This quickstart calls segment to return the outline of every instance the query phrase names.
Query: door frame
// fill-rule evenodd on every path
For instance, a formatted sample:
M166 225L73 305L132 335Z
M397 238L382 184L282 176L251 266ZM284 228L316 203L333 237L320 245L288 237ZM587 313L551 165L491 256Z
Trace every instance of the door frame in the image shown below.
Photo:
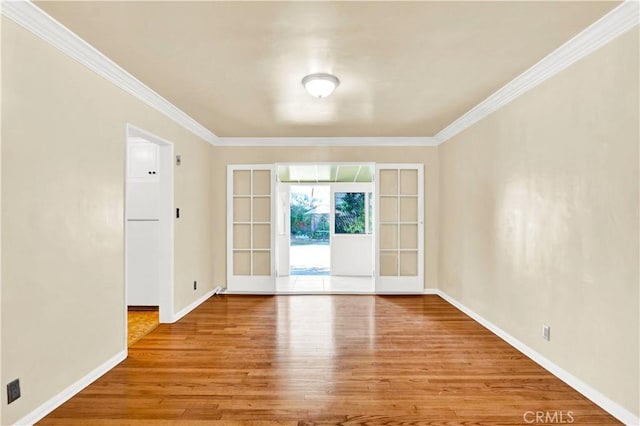
M126 201L127 197L128 149L129 140L133 138L141 138L158 145L159 149L160 186L159 255L159 323L172 323L174 319L174 197L174 143L127 122L126 127L125 141L124 210L124 251L125 283L124 290L125 312L125 348L127 340L127 311L128 305L127 296L128 284L127 280L128 264L127 238L128 228Z
M279 191L279 185L288 185L290 182L279 182L278 166L295 165L374 165L373 181L374 213L373 263L374 267L374 294L424 294L424 255L425 251L424 224L425 205L424 192L424 163L387 163L365 162L277 162L267 164L227 165L227 288L229 293L263 294L267 293L271 294L276 293L276 272L279 267L279 251L277 241L277 231L278 223L276 201L280 196ZM272 202L271 209L272 215L271 226L271 254L272 274L264 284L269 284L268 288L256 289L249 286L242 290L238 290L229 288L233 265L232 258L233 254L232 247L233 236L232 229L232 213L233 197L232 168L242 167L246 170L258 167L264 169L269 168L272 172L271 186ZM379 171L389 168L417 170L418 176L418 201L417 242L418 246L417 275L413 276L396 276L392 277L380 276L380 212ZM303 184L312 185L316 182L306 182ZM289 226L288 219L285 226ZM329 218L332 223L334 218Z
M371 184L374 200L375 202L375 173L376 163L371 161L302 161L290 161L288 162L277 162L273 163L274 170L276 191L279 202L280 192L281 188L287 188L288 196L288 204L290 201L290 186L295 185L306 185L310 186L317 185L330 185L332 189L330 191L331 204L329 217L330 233L330 238L333 238L334 224L334 212L332 207L334 203L333 196L333 188L332 184L341 184L348 185L348 182L327 182L323 181L311 182L281 182L278 173L279 166L294 166L298 165L305 166L313 166L334 165L339 166L343 165L352 166L371 166L374 173L374 181L370 183L353 183L354 185L363 184ZM289 276L290 272L290 260L289 258L287 273L283 276L280 266L281 254L279 236L276 229L274 240L277 272L277 277ZM374 232L372 255L374 257L372 260L373 268L376 269L375 256L377 256L376 246L377 242L375 236L377 230L374 223L373 233ZM290 211L288 211L285 226L287 226L286 236L287 240L287 250L290 250ZM280 213L279 203L274 210L276 214ZM374 218L376 206L374 202ZM275 222L275 226L278 227L278 222ZM372 273L375 275L375 269ZM279 221L279 217L275 220Z
M374 290L376 294L424 294L424 164L420 163L376 163L375 170L375 207L374 211L375 223L375 272L374 274L375 286ZM398 171L398 185L400 185L400 170L417 170L417 180L418 178L417 211L417 276L380 276L380 243L381 229L380 198L383 194L380 193L380 170L388 170L395 169ZM398 215L398 226L401 222Z
M227 273L227 293L268 294L274 294L276 291L276 265L275 242L276 232L274 224L276 212L276 174L276 170L274 164L229 164L227 167L227 257L226 261ZM271 172L271 179L269 184L270 194L270 275L234 275L234 250L233 246L234 242L234 171L248 171L253 175L253 171L266 171ZM253 253L253 247L249 250ZM253 198L252 194L249 198Z
M276 174L276 199L275 238L275 250L276 278L290 276L290 244L291 234L290 229L291 225L290 210L291 183L286 183L280 182ZM281 200L284 195L285 200Z

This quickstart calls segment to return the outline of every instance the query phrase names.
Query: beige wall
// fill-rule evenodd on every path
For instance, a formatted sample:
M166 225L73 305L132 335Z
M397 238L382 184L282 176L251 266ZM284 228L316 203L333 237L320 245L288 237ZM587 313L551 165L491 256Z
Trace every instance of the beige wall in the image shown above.
M182 213L175 226L175 311L185 307L211 288L209 224L210 146L168 119L4 17L2 23L2 307L2 386L15 378L21 379L22 397L10 405L2 398L2 424L12 424L125 348L124 253L125 124L129 122L175 143L175 152L182 155L183 164L175 169L175 200ZM191 289L194 279L201 283L197 292Z
M637 415L638 409L638 200L638 31L621 37L438 148L301 147L287 148L214 148L8 20L2 19L2 150L1 155L2 227L2 319L2 385L19 376L24 395L9 407L2 399L2 424L12 424L124 348L124 205L125 125L127 121L173 142L184 163L176 169L176 207L181 207L181 219L176 222L175 312L183 308L216 285L226 285L226 165L233 164L289 162L344 162L355 161L425 163L425 289L438 287ZM551 343L539 338L542 322L552 325ZM198 292L192 290L192 281L199 280Z
M442 290L628 410L639 415L639 378L638 171L639 116L638 95L638 35L637 27L439 147L440 161L440 286ZM551 342L541 339L542 323L551 325ZM572 410L565 402L556 409Z
M2 298L2 243L1 245L2 237L2 211L1 207L2 193L2 122L2 102L0 102L0 307L1 309ZM0 311L0 378L4 378L2 375L2 342L1 335L2 319L1 310ZM2 42L0 42L0 80L2 73L1 67L2 57ZM0 404L0 424L2 420L3 404ZM2 98L2 84L0 84L0 101ZM2 30L2 19L0 19L0 34Z
M212 185L216 188L212 198L213 229L213 281L215 285L226 286L226 182L227 164L271 164L279 162L367 162L390 163L424 163L425 224L424 229L425 252L424 256L425 288L437 288L438 276L438 207L438 161L436 148L422 147L402 147L402 149L387 147L236 147L214 147L211 152L212 174Z

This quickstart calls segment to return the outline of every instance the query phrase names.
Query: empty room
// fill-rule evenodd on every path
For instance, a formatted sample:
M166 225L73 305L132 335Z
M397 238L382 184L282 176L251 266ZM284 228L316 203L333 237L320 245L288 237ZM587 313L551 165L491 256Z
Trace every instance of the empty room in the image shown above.
M149 425L640 424L640 3L635 1L1 1L0 281L0 425Z

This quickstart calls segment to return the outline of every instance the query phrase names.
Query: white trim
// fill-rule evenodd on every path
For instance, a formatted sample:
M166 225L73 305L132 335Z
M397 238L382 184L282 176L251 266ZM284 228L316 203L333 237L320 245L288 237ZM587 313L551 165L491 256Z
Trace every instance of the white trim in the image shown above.
M375 295L385 296L396 295L400 295L405 296L410 295L414 295L418 296L422 294L429 295L441 295L438 289L424 289L423 294L418 291L414 292L406 292L390 291L379 293L372 291L336 290L276 290L275 293L270 291L231 291L224 289L223 291L225 295Z
M251 290L244 291L240 290L231 290L225 289L224 294L227 295L274 295L279 294L274 290L267 290L263 291L251 289Z
M270 276L255 276L251 275L243 276L237 276L232 274L230 279L227 284L227 294L238 293L272 294L276 294L275 273ZM228 263L232 263L233 259L232 260Z
M640 424L640 418L607 397L575 376L565 370L525 344L475 312L441 290L437 290L436 294L483 326L531 359L542 367L619 420L628 425L636 425Z
M276 219L276 173L275 164L227 164L227 203L226 207L227 213L227 250L227 281L226 285L231 291L264 293L271 294L275 293L276 283L276 272L275 239L276 233L274 224ZM234 171L247 171L251 173L250 193L240 197L251 199L251 211L253 211L253 200L262 196L253 194L254 183L253 176L253 171L270 171L270 192L268 196L270 200L270 248L270 275L238 275L234 275L234 233L234 208ZM256 251L253 246L253 232L251 232L251 243L247 251L251 252ZM243 224L252 225L260 222L254 221L252 212L249 222ZM251 272L253 274L253 257L252 255Z
M543 356L520 341L447 294L439 289L424 289L423 294L434 294L439 296L534 361L622 422L628 425L635 425L640 424L640 418L613 401ZM123 350L105 362L15 423L17 425L33 425L117 365L127 357L127 351ZM221 293L228 294L265 294L256 292L248 293L229 291L218 286L204 295L199 299L176 314L175 321L183 317L213 295Z
M201 138L212 144L216 142L217 136L170 102L161 96L103 54L30 1L2 1L2 14L15 22L112 83L142 101Z
M171 322L173 323L176 322L182 318L214 295L221 291L221 287L219 286L209 291L186 307L174 314Z
M214 145L234 147L261 146L266 147L281 146L388 146L438 146L438 139L431 137L263 137L219 137Z
M227 164L226 179L227 179L226 200L226 266L227 278L225 287L227 292L228 290L230 281L233 276L233 265L233 201L233 169Z
M167 171L161 178L162 203L161 230L164 239L160 240L160 247L167 250L161 254L159 292L159 323L174 323L174 302L175 284L174 279L175 257L175 208L174 199L175 187L174 144L167 140L132 124L126 123L126 136L127 146L129 138L140 139L156 144L159 148L160 161L164 160ZM126 343L127 335L126 320L128 304L126 300L128 288L127 277L127 229L128 225L125 202L125 329L124 337ZM126 183L128 179L125 174L125 200L126 202ZM127 147L126 161L129 161Z
M375 163L374 181L375 185L374 190L375 203L374 212L375 234L374 253L374 270L375 292L379 294L422 294L424 287L424 165L420 163ZM385 276L381 275L380 255L381 251L381 236L380 203L381 196L395 194L380 194L380 174L381 170L397 170L398 188L397 197L401 197L401 170L415 170L418 175L418 188L417 199L418 215L417 219L418 235L417 247L418 255L417 276ZM393 222L397 225L401 224L399 209L401 204L398 200L397 221ZM400 273L400 261L398 257L397 273ZM400 244L400 236L398 235L398 244ZM400 226L398 226L398 232L400 232Z
M92 383L120 363L127 358L127 349L121 351L66 388L37 408L15 423L17 425L32 425L39 421Z
M174 144L170 143L169 145L159 145L159 162L161 167L167 170L164 174L161 170L160 183L160 188L161 208L163 212L160 217L160 235L159 240L160 254L159 258L161 263L159 271L160 275L159 286L159 322L164 323L170 319L174 311L175 279L175 177L175 157Z
M326 165L333 166L331 165L342 166L369 166L374 167L376 163L375 162L359 161L352 161L354 162L346 161L300 161L296 162L278 162L274 163L276 167L283 166L319 166ZM301 182L301 184L306 184L306 182ZM295 182L286 182L289 183L297 183Z
M627 0L621 4L524 72L436 134L434 138L441 144L509 103L602 46L637 25L640 18L640 3L636 0Z
M581 32L453 122L432 137L299 137L228 137L220 138L136 78L28 0L15 1L2 1L1 13L132 95L154 108L185 128L213 145L228 146L437 146L484 118L600 47L637 25L640 18L640 6L638 0L627 0Z

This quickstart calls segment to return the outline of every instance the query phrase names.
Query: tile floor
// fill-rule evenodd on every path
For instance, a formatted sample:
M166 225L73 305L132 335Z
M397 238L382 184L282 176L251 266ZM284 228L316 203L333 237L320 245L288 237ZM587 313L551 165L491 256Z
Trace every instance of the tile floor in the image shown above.
M279 277L276 281L276 290L278 294L372 294L374 291L374 282L372 277L353 277L331 276L288 276L286 277Z

